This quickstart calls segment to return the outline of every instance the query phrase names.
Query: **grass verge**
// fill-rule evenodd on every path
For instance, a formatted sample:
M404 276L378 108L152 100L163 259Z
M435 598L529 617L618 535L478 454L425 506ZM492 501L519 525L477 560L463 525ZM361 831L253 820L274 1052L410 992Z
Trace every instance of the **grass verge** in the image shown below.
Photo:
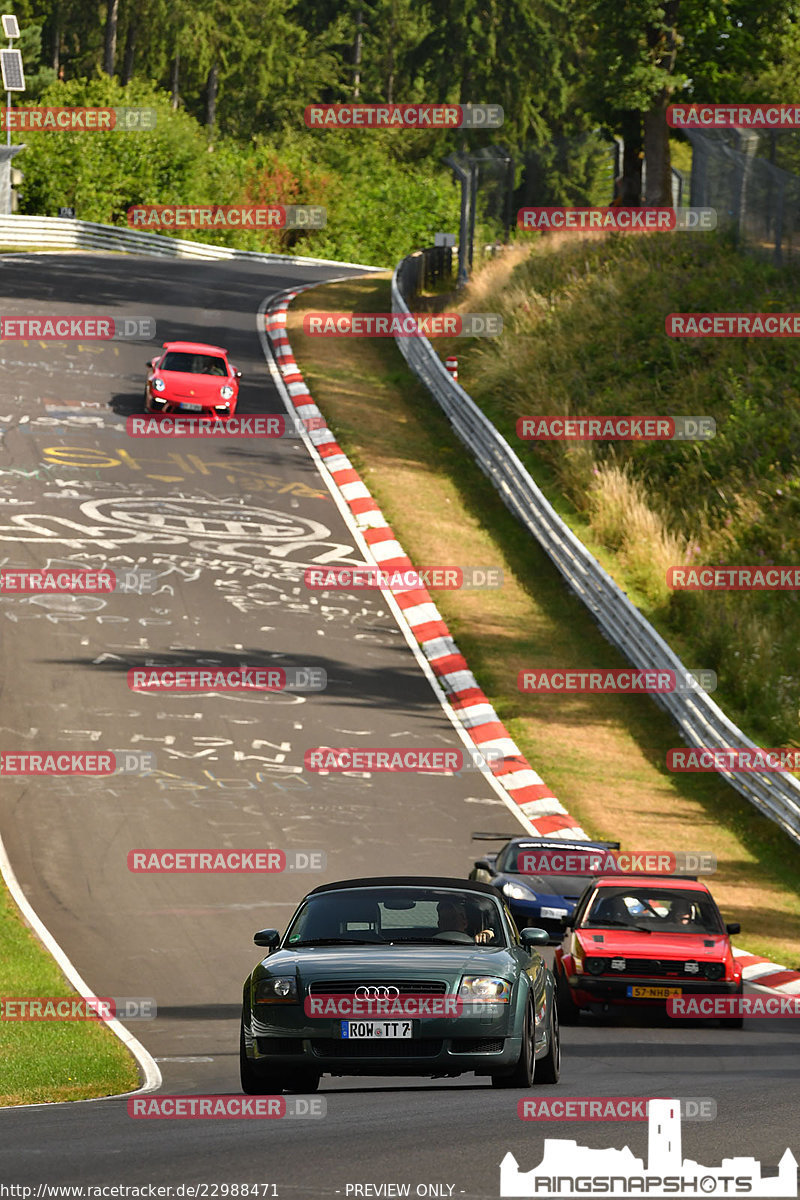
M502 589L435 593L433 597L481 685L526 756L590 835L618 839L629 849L699 850L716 854L720 867L710 883L727 920L741 919L743 931L736 944L800 970L800 850L717 776L671 776L664 767L666 749L681 744L672 722L648 697L583 695L521 695L516 688L517 672L524 667L624 666L624 661L601 635L581 602L570 592L546 556L506 509L489 482L472 462L436 404L408 370L393 341L381 339L315 339L302 334L302 315L307 310L385 312L391 308L387 274L307 290L289 308L288 329L294 352L317 403L416 565L494 565L504 570ZM608 568L612 556L595 542L587 521L561 496L552 495L560 513Z
M0 1106L76 1100L115 1094L135 1089L139 1084L139 1071L131 1055L113 1034L99 1021L0 1021ZM0 880L0 997L71 997L75 995L52 958L24 922L5 887Z

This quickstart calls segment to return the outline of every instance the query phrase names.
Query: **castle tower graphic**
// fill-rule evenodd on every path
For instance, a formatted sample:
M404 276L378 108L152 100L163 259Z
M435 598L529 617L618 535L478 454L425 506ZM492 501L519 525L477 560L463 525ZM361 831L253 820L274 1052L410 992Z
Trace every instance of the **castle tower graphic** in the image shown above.
M607 1197L646 1194L649 1198L676 1197L675 1188L664 1183L667 1177L682 1179L682 1194L696 1196L713 1192L720 1196L727 1194L723 1180L732 1176L750 1183L746 1196L777 1199L798 1196L797 1159L788 1147L781 1158L776 1176L762 1178L760 1162L752 1157L725 1158L719 1167L706 1167L692 1160L682 1158L680 1103L677 1099L650 1100L648 1118L648 1161L635 1157L629 1147L597 1149L579 1146L573 1139L545 1139L542 1161L538 1167L522 1173L513 1154L508 1151L500 1165L500 1196L539 1199L549 1197L567 1198L600 1195ZM653 1181L660 1178L662 1186L628 1189L628 1180L650 1176ZM597 1181L596 1188L587 1189L586 1180Z

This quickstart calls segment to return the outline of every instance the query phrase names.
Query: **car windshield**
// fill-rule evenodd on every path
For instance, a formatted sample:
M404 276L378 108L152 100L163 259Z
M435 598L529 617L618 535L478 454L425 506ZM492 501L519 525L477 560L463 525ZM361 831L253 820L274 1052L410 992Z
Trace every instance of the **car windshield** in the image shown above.
M217 376L227 376L228 372L224 359L215 355L182 351L168 351L158 365L158 370Z
M719 914L710 896L701 892L643 886L604 887L597 890L581 921L581 927L596 928L619 927L653 932L721 934L724 930Z
M488 895L444 889L406 886L376 886L322 892L308 897L287 930L284 945L291 948L307 945L366 944L418 945L422 943L464 945L507 946L507 939L498 902Z
M557 875L533 874L522 869L524 858L539 852L546 854L554 848L537 844L508 845L498 857L496 868L498 872L509 874L519 874L532 890L543 894L576 898L581 895L594 876L578 874L561 874ZM554 847L562 852L565 847Z

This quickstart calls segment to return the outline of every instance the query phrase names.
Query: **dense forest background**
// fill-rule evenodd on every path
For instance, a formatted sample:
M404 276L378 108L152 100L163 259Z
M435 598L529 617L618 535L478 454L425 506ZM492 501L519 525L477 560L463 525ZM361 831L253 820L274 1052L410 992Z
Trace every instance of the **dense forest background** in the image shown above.
M458 193L443 156L481 152L491 144L511 162L515 203L608 203L612 195L614 137L625 140L621 190L626 203L670 203L671 144L665 109L674 101L795 100L800 69L800 1L792 0L525 0L275 0L118 0L20 0L14 5L29 88L14 104L149 104L159 111L156 131L125 134L26 133L20 211L50 214L69 204L80 218L123 223L128 206L139 203L307 202L328 207L328 228L318 232L194 234L251 248L304 245L315 252L387 264L437 230L457 227ZM503 105L506 124L498 131L309 131L302 112L310 102L376 102L491 102ZM482 175L482 211L486 236L497 236L511 206L505 172L487 163Z

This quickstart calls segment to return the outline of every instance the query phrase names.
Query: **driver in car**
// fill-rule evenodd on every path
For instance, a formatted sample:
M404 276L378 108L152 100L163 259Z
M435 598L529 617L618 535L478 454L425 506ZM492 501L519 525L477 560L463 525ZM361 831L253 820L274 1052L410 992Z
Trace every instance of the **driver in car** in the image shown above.
M470 934L466 903L463 899L456 897L441 900L437 905L439 932L461 932ZM484 944L490 942L494 939L494 930L486 928L479 931L474 935L475 942Z

